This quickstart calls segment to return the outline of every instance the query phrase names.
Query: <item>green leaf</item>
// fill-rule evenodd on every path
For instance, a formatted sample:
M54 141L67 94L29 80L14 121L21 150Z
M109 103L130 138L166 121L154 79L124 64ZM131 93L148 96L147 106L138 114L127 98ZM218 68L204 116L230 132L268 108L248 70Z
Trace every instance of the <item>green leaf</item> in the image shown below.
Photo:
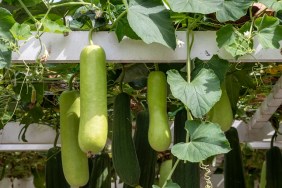
M195 117L199 118L206 114L212 107L220 98L221 94L220 83L219 79L213 71L209 69L202 69L194 79L191 83L189 83L183 79L179 72L175 70L171 70L167 71L167 82L169 83L171 91L173 96L178 99L187 106Z
M192 162L199 162L204 160L211 156L226 153L230 151L230 147L229 143L221 129L219 125L214 123L206 122L202 122L198 120L190 120L185 123L185 128L189 135L190 141L189 143L179 143L174 145L171 150L172 154L181 160L186 160Z
M223 48L222 47L234 57L238 58L237 57L245 55L253 52L253 39L248 35L251 35L247 32L248 27L250 27L250 24L246 24L241 28L243 29L238 29L238 30L231 25L232 24L228 24L220 29L216 32L217 37L216 40L219 48Z
M11 121L13 114L12 112L6 111L0 114L1 115L0 118L0 129L1 129L10 121Z
M5 44L1 43L1 40L0 42L0 69L2 69L9 66L11 62L12 56L12 51L10 49L9 50Z
M15 39L18 40L27 40L32 34L30 28L31 27L27 24L23 24L15 23L10 30L10 31Z
M228 24L224 26L219 29L216 33L216 40L219 48L221 48L227 45L232 44L235 40L235 35L233 26L230 24Z
M33 123L37 123L41 122L38 120L42 119L42 118L44 114L42 107L38 106L36 106L34 107L27 112L23 117L20 122L20 124L23 124L27 126Z
M222 84L223 79L224 80L226 72L227 72L229 66L229 62L226 60L222 59L217 55L213 55L213 57L208 61L207 62L200 60L195 61L195 67L192 72L192 78L196 77L196 76L200 71L203 68L209 69L213 70L215 74L216 74Z
M115 31L116 34L119 42L125 37L125 36L131 38L131 39L135 39L137 40L141 38L139 37L138 36L132 29L129 25L127 18L124 18L120 20L117 23L117 25Z
M129 0L129 6L127 16L128 21L130 26L133 30L145 43L149 44L154 42L162 44L172 49L176 49L176 41L175 30L171 21L169 12L162 4L158 3L148 0Z
M1 24L0 31L0 38L13 39L11 33L9 31L11 27L12 27L15 22L15 21L12 15L9 11L5 9L0 7L0 26Z
M60 33L70 32L71 30L69 28L62 24L58 24L57 22L50 20L46 18L46 20L45 18L42 22L44 29L45 32Z
M172 11L177 12L181 12L198 13L207 14L212 13L217 11L222 7L224 0L183 0L167 0L167 1L169 4Z
M257 36L260 43L263 47L264 48L276 48L276 49L280 47L279 41L282 40L282 28L279 24L279 19L274 17L265 15L265 16L258 18L255 22L255 26L257 29Z
M247 11L249 7L253 2L253 0L225 0L221 9L216 12L216 17L219 22L235 21L239 19L246 14Z
M277 11L282 10L282 1L280 0L259 0L257 1L263 4L267 7L275 11L275 12L279 12Z
M12 26L15 22L15 21L12 15L9 11L5 9L0 7L0 69L1 69L10 65L11 61L12 52L10 48L9 50L9 44L7 43L13 42L13 37L9 31Z

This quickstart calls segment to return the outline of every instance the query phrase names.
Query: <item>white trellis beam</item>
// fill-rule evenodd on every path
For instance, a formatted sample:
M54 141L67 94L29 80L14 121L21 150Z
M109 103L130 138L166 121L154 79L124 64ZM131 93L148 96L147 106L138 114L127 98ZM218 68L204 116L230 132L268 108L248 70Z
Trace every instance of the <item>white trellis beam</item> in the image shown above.
M117 62L124 63L133 62L137 63L154 62L162 63L185 62L187 57L186 33L183 31L177 31L176 33L177 39L184 42L184 45L173 50L160 44L154 43L150 44L146 44L140 40L125 39L119 43L114 32L101 31L93 34L93 40L95 44L99 44L105 49L108 62ZM88 32L82 31L72 31L67 37L61 34L45 33L41 36L42 46L41 46L38 39L32 39L25 44L21 43L20 54L14 53L12 55L12 60L19 63L24 60L27 62L34 62L38 55L43 53L45 46L49 54L48 63L79 63L79 56L82 48L88 44ZM197 57L203 60L209 60L214 54L218 54L221 58L226 59L232 62L237 61L228 53L222 49L218 49L216 39L216 31L194 31L194 43L191 54L191 58ZM254 44L255 51L253 54L244 56L238 60L242 62L282 62L282 56L279 49L262 49L262 47L255 39Z

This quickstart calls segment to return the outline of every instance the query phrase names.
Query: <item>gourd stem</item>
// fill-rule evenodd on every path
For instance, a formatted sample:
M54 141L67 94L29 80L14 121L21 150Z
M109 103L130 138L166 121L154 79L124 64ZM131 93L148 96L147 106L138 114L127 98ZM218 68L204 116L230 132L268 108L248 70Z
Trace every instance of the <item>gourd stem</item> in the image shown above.
M59 136L59 129L57 124L56 129L56 134L54 142L54 147L56 147Z
M271 139L270 147L273 148L274 144L274 140L275 140L277 136L277 132L275 131Z
M154 63L155 70L158 71L159 71L159 68L158 63Z
M73 88L73 82L74 78L78 75L78 73L74 73L70 78L69 81L68 86L69 84L69 90L71 91Z
M120 91L123 92L123 82L125 75L124 65L122 63L122 70L121 77L119 85Z
M94 28L93 28L91 29L90 29L88 37L89 43L90 45L94 45L93 41L93 37L91 36L93 36Z

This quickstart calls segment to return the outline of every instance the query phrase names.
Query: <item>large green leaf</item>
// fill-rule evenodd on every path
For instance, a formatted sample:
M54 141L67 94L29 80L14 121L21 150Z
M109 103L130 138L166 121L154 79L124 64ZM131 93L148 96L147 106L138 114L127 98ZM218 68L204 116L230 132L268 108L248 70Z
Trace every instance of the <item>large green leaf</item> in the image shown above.
M167 0L172 11L177 12L181 12L198 13L207 14L212 13L218 11L222 7L224 0L183 0Z
M69 28L62 24L60 24L54 21L50 20L46 18L47 19L42 20L42 22L44 29L45 32L59 33L70 32L71 30Z
M10 31L15 39L18 40L26 40L32 35L30 27L28 24L23 24L15 23L10 30Z
M229 143L221 129L219 125L214 123L206 122L202 122L198 120L190 120L185 123L185 128L189 135L190 141L189 143L179 143L174 145L171 150L172 154L181 160L186 160L192 162L199 162L204 160L211 156L226 153L230 151L230 147Z
M238 29L234 28L231 24L226 25L219 29L216 33L217 37L216 40L219 48L225 47L223 48L229 53L234 57L238 58L237 57L245 55L253 52L253 40L249 35L248 31L246 30L251 27L249 23L247 22L242 28Z
M216 17L219 22L234 21L238 20L239 19L246 14L248 8L253 2L253 0L225 0L221 9L216 12Z
M5 9L0 7L0 69L10 65L11 61L11 57L12 53L11 49L9 49L9 44L7 43L13 42L13 37L9 31L15 22L15 21L13 18L13 17L9 11Z
M7 46L1 43L1 40L0 43L0 69L2 69L10 65L11 61L12 52L11 50L7 48Z
M234 31L234 29L232 25L230 24L228 24L224 26L219 29L216 33L216 40L219 48L221 48L227 45L234 43L234 42L236 38Z
M179 72L175 70L171 70L167 71L167 82L169 83L171 91L173 96L178 99L187 106L195 117L199 118L206 114L219 99L221 95L220 82L218 78L214 72L210 69L204 69L203 67L191 83L187 83L179 73Z
M141 38L137 36L137 35L132 29L129 25L127 18L124 18L120 19L117 23L117 25L115 31L116 34L119 42L125 37L125 36L130 38L133 39L139 39Z
M279 41L282 40L282 28L279 24L279 19L274 17L265 15L265 16L258 18L255 22L255 26L257 29L257 36L260 43L264 48L279 48L280 46Z
M282 10L282 1L280 0L258 0L258 2L262 3L269 8L275 11L277 11Z
M202 68L211 69L212 69L219 79L221 83L224 80L226 72L227 72L229 66L229 62L226 60L222 59L217 55L213 55L213 56L210 60L206 62L206 61L199 60L195 61L195 67L192 72L192 77L196 77L196 76L200 71Z
M148 0L130 0L129 3L127 18L130 26L137 35L146 43L151 43L156 42L164 45L173 49L177 48L176 47L176 41L175 30L172 23L168 10L161 4L157 2Z
M12 37L9 31L11 27L12 27L15 22L15 20L14 20L12 15L9 11L5 9L0 7L0 37L6 38L8 39L12 39Z

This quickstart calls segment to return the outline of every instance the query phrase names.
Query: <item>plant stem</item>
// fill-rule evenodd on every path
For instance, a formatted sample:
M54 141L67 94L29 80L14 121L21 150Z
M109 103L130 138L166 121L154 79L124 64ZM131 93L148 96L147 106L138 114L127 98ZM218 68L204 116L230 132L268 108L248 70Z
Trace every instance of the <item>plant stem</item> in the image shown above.
M154 63L155 70L158 71L159 71L159 67L157 63Z
M50 6L50 8L56 8L64 6L68 6L79 5L90 5L91 7L91 3L85 2L66 2L68 3L55 4ZM93 7L99 9L99 7L98 7L93 4Z
M54 147L56 147L60 133L59 132L59 128L57 124L55 130L56 128L56 134L54 142Z
M122 0L122 1L126 8L127 11L129 6L127 0Z
M73 82L74 78L78 75L78 73L74 73L70 78L69 83L69 90L71 91L73 86Z
M166 185L168 180L170 180L172 175L175 170L177 166L180 161L180 159L177 159L172 168L166 179L166 181L162 187L163 188L165 188Z
M186 60L187 82L190 83L191 83L191 52L194 40L194 36L193 33L190 28L188 24L190 23L187 23L188 27L186 35L187 49L187 62ZM190 111L188 107L186 108L187 114L187 120L193 120L193 118ZM186 143L188 143L190 139L189 133L187 130L186 137ZM190 35L191 34L192 39L190 42Z
M187 59L186 64L187 78L187 82L190 83L191 83L191 46L193 45L190 45L190 33L191 33L190 29L188 29L186 34L187 40Z
M163 2L170 10L171 8L168 2L166 1L168 0L163 0Z
M28 9L22 1L23 0L19 0L19 2L23 8L32 20L36 23L37 21Z
M109 29L115 28L114 27L121 18L126 14L127 14L128 9L127 11L127 9L123 11L117 18L113 23L110 27L109 25Z
M120 91L123 92L123 82L125 75L125 71L124 66L122 63L122 68L121 77L119 85Z
M275 140L277 136L277 133L276 130L271 138L270 147L273 148L274 144L274 140Z

